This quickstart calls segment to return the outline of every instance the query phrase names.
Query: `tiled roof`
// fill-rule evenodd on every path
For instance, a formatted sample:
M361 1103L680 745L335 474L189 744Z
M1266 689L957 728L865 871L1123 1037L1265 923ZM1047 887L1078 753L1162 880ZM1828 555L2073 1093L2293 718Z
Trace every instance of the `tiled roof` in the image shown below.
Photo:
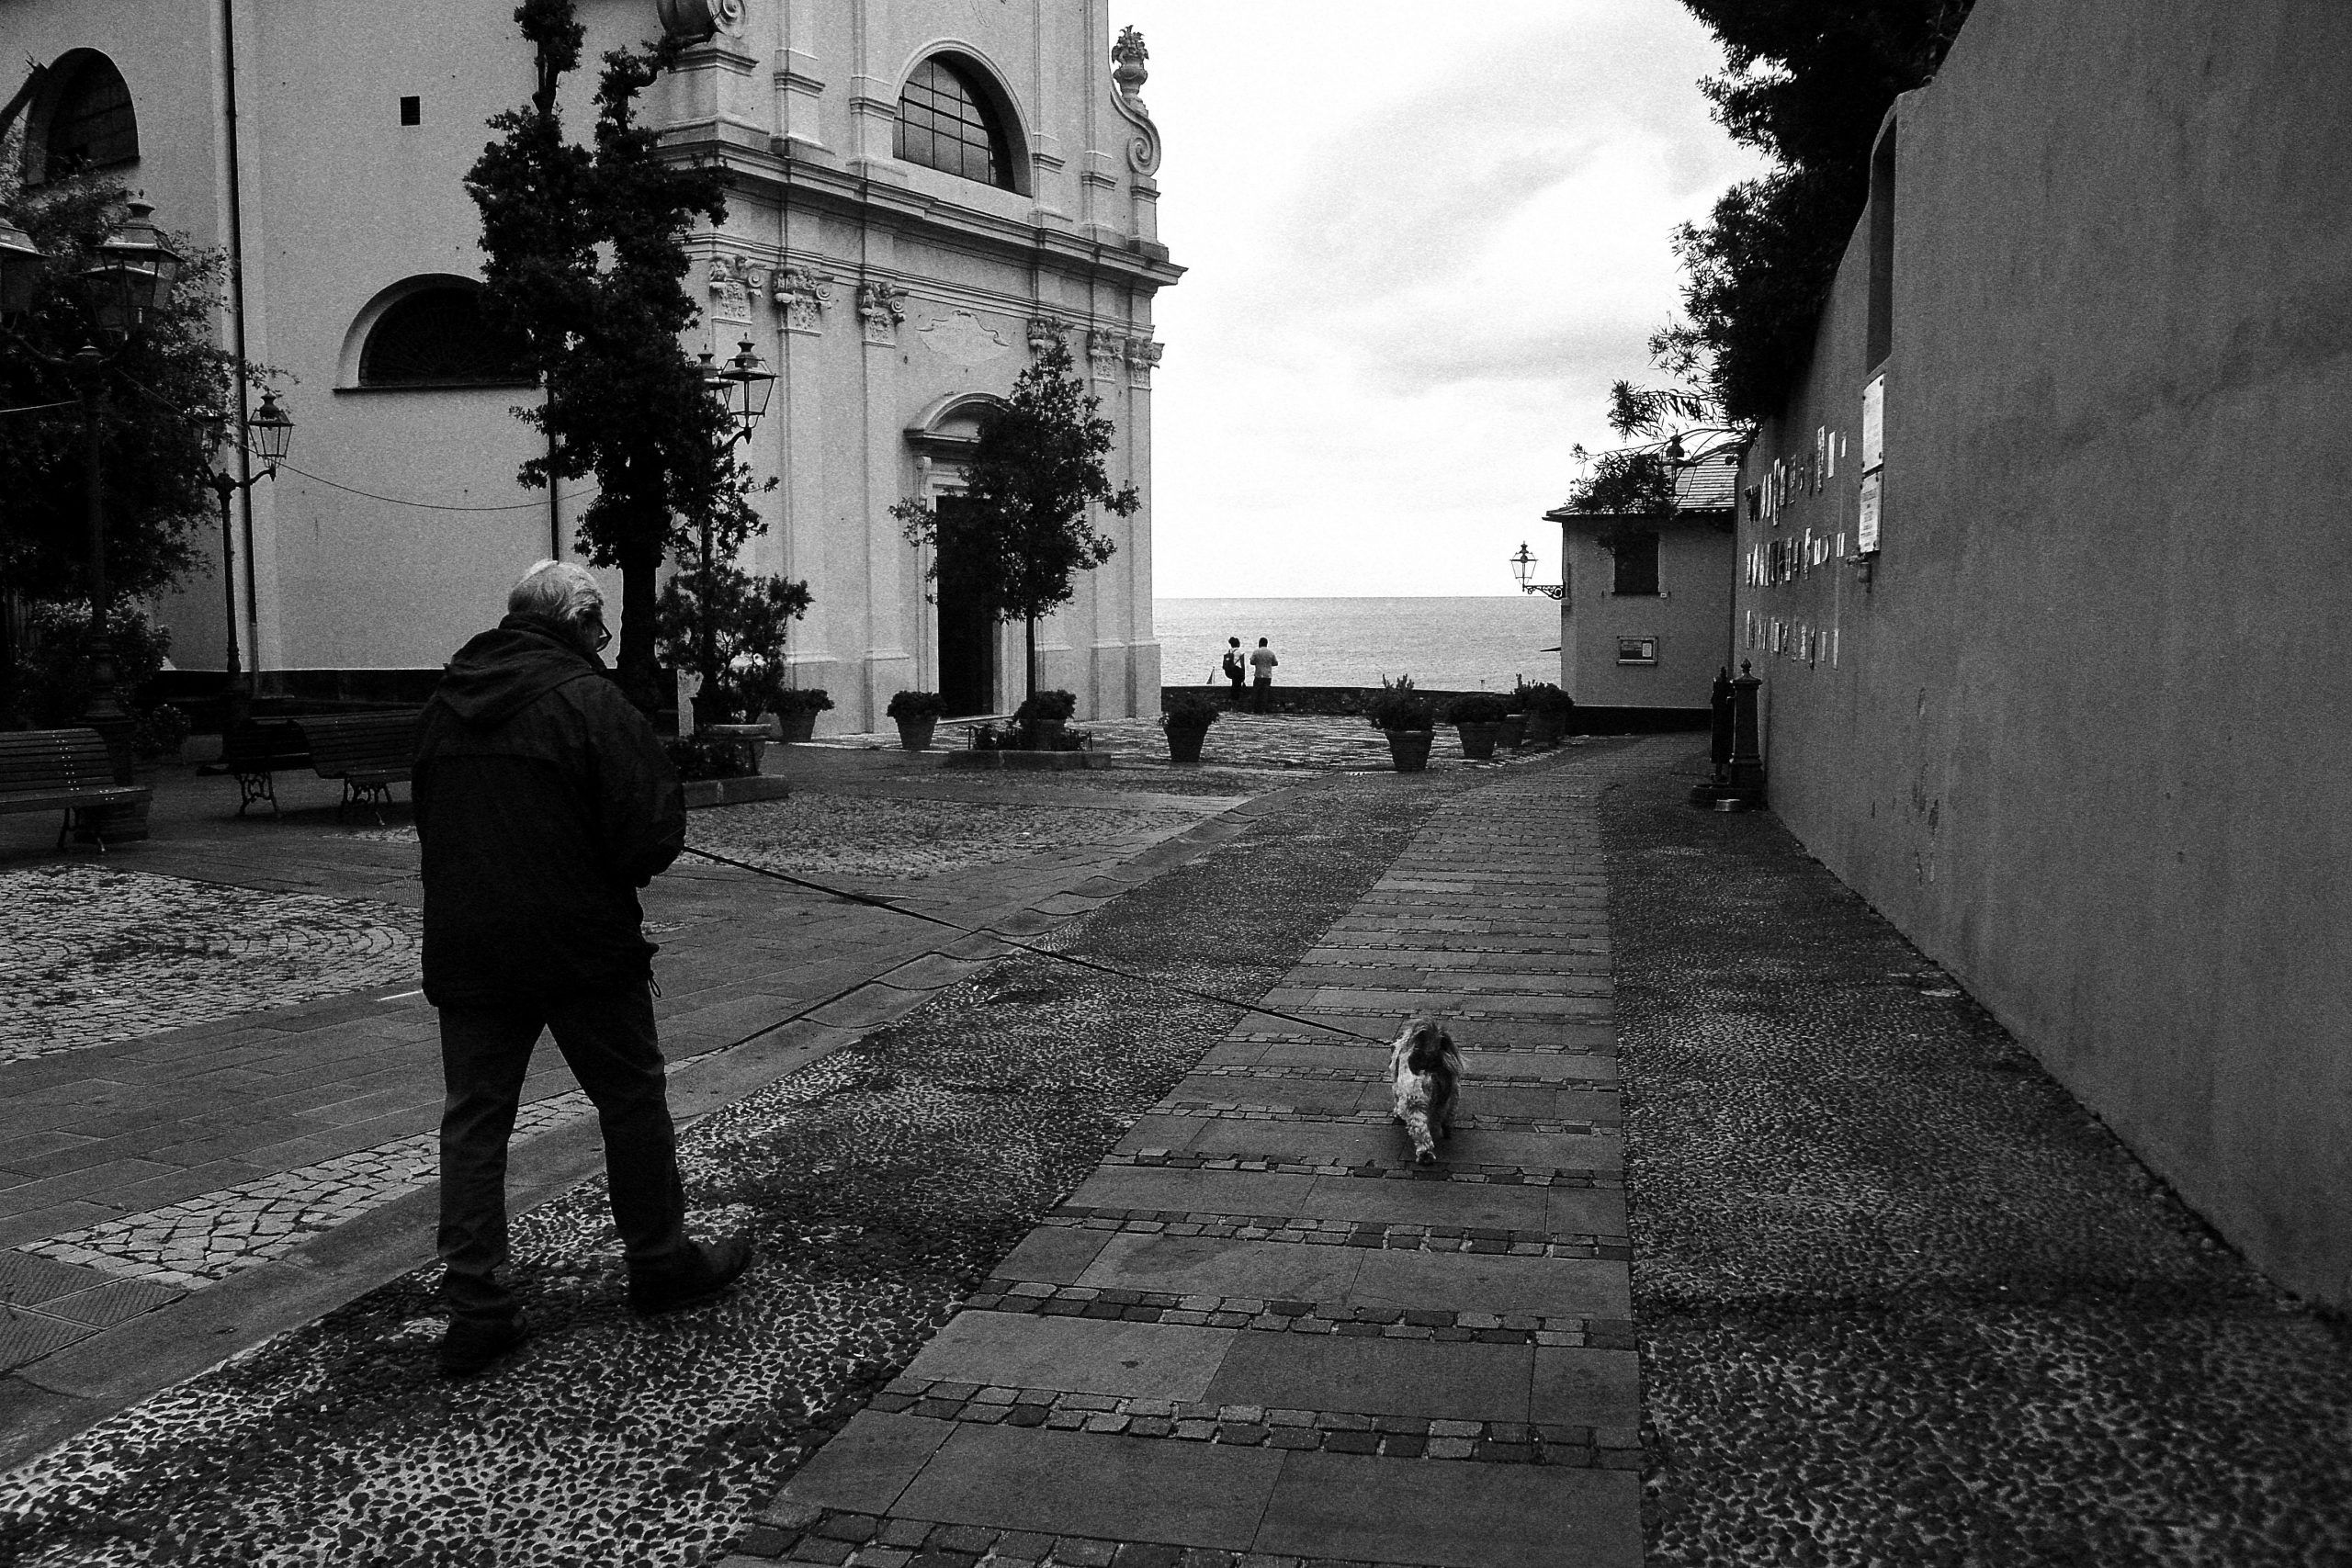
M1730 510L1736 505L1737 491L1738 454L1735 451L1704 459L1677 475L1677 508L1687 511Z
M1736 508L1739 453L1736 448L1707 457L1677 474L1676 503L1678 512L1730 512ZM1566 522L1601 515L1573 512L1566 503L1544 515L1547 521Z

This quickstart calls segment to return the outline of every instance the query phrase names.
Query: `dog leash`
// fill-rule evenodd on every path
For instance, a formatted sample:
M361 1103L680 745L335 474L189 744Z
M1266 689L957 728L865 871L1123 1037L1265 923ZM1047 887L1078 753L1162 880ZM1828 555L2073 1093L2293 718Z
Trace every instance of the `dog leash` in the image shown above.
M840 888L687 845L682 852L841 900L876 908L971 936L1000 942L1018 951L1069 965L1203 1001L1229 1007L1379 1045L1390 1044L1390 1041L1341 1026L1143 975L1067 953L1041 948L989 928L974 928L881 897Z

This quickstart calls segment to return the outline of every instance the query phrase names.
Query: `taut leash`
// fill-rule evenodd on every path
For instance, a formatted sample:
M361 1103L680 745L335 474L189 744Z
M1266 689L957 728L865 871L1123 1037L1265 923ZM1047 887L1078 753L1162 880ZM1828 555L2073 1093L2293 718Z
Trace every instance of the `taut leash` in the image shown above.
M840 888L687 845L683 852L841 900L874 908L970 936L996 942L1021 952L1065 964L1210 1003L1229 1007L1379 1045L1387 1045L1389 1041L1341 1026L1215 993L1211 993L1067 953L1041 948L989 928L974 928L881 897Z

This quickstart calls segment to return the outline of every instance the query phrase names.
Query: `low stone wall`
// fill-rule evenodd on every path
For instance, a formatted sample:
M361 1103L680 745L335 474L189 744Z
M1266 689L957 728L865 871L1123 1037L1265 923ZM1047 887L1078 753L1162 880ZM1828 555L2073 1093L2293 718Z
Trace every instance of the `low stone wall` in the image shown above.
M1707 729L1710 716L1707 709L1611 707L1579 706L1573 711L1567 733L1603 735ZM1363 715L1381 687L1275 685L1268 690L1268 711L1278 714L1344 716ZM1161 687L1163 710L1170 694L1179 692L1207 695L1224 710L1235 709L1228 684ZM1456 697L1473 694L1462 691L1429 689L1422 692L1442 713L1446 705Z

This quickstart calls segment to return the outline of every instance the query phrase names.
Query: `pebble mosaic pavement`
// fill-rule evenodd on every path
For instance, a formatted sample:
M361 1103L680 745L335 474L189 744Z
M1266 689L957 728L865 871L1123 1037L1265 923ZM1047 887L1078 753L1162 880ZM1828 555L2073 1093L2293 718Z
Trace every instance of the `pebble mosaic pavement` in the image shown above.
M2340 1568L2352 1562L2352 1344L2342 1328L2278 1292L2218 1239L1983 1010L1769 818L1691 812L1680 800L1696 766L1632 776L1601 810L1611 886L1645 1414L1647 1558L1658 1568L1760 1562L1803 1568Z
M204 1194L165 1207L20 1245L19 1250L120 1276L194 1289L284 1255L307 1239L356 1217L392 1198L438 1179L438 1134L424 1134ZM585 1094L575 1089L548 1097L523 1108L515 1119L514 1137L523 1141L593 1110Z
M63 865L0 873L0 1064L27 1060L404 980L416 972L422 924L415 910L387 903L279 893L85 865Z
M1080 808L950 800L834 796L805 793L786 798L691 816L689 843L752 863L805 875L902 881L959 871L1049 849L1065 851L1116 842L1141 833L1174 833L1197 821L1198 812L1099 807Z
M712 1560L793 1465L888 1382L999 1259L1239 1014L1017 954L939 994L913 1014L694 1124L681 1143L696 1228L750 1224L761 1251L746 1286L712 1311L640 1324L621 1307L618 1249L595 1181L515 1221L515 1275L538 1336L503 1374L474 1385L441 1383L429 1375L435 1319L429 1270L401 1280L102 1423L0 1481L0 1554L32 1568L149 1562L696 1563ZM1056 946L1228 996L1258 994L1359 894L1451 787L1441 782L1331 779L1283 792L1238 840L1178 866L1064 931Z

